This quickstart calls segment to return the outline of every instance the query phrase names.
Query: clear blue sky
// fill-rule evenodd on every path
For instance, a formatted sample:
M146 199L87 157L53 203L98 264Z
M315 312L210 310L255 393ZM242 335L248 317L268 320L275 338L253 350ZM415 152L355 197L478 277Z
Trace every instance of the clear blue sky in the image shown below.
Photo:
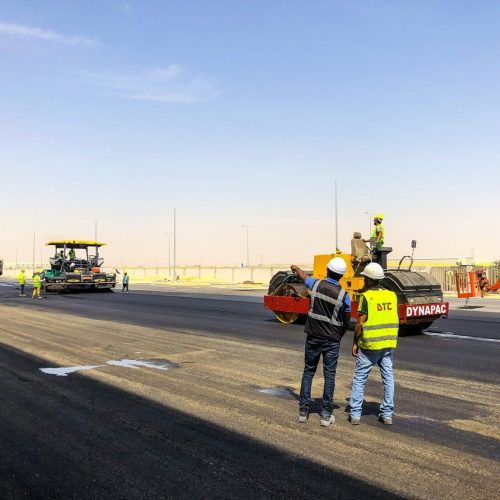
M367 212L384 212L387 233L396 255L404 254L412 237L419 240L419 257L500 256L500 153L500 1L405 1L401 0L331 1L80 1L2 1L0 12L0 162L2 177L0 253L11 260L15 251L30 260L32 231L36 229L39 241L59 237L92 238L95 218L99 219L99 236L109 243L110 259L134 263L165 261L166 231L172 231L171 210L177 206L180 263L237 263L245 259L244 224L251 224L251 250L253 262L311 261L313 254L333 251L333 181L339 180L340 246L347 251L352 230L368 230Z

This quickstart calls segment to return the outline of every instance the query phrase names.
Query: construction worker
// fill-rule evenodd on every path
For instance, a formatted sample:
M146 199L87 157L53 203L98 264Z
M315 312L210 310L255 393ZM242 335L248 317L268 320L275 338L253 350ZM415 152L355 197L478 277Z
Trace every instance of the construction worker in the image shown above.
M372 247L372 250L377 250L382 247L383 247L384 243L384 235L385 231L382 225L383 218L383 214L376 214L374 218L374 228L372 233L371 238L375 238L375 243ZM370 243L372 239L365 239L364 242Z
M75 248L70 248L68 255L69 259L70 260L74 260L76 257L76 253L74 249Z
M346 271L346 263L341 257L335 257L327 263L327 279L321 280L310 277L302 270L298 266L292 265L291 269L302 279L309 290L311 302L305 328L307 336L305 347L305 361L300 393L298 422L305 423L308 419L312 382L321 356L323 356L324 384L322 406L320 416L320 425L327 427L335 421L332 405L335 385L335 378L341 338L348 328L351 308L349 295L342 288L339 282Z
M32 298L42 298L40 293L41 289L41 287L40 270L37 269L33 275L33 291Z
M126 293L130 292L129 291L129 277L127 272L124 272L124 275L122 281L122 294L126 289Z
M25 297L26 296L24 292L25 291L26 277L25 273L25 269L21 269L19 274L18 275L18 280L20 287L21 292L20 295L21 297Z
M355 327L352 351L352 355L356 358L356 362L350 401L350 414L349 419L354 426L360 423L365 384L372 369L375 364L379 366L382 378L384 390L383 402L380 407L379 421L387 425L392 425L394 399L393 352L397 345L399 322L396 293L383 288L380 283L384 276L384 271L378 263L369 263L361 274L365 276L365 286L360 298L358 310L358 317Z

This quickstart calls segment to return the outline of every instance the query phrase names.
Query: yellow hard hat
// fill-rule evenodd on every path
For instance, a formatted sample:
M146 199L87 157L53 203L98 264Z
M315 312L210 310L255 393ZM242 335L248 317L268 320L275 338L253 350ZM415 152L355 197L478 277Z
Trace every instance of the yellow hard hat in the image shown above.
M42 272L41 271L40 267L39 269L38 267L35 272L38 273Z
M25 269L24 268L19 271L24 272L25 272Z
M382 219L384 218L383 214L377 214L373 217L376 219L384 220Z

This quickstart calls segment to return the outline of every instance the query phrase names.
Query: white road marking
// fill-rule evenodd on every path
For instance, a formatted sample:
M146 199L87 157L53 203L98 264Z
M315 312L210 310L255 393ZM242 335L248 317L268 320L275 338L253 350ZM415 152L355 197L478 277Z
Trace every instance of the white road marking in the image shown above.
M0 286L11 287L15 286L15 285L7 283L0 282Z
M66 376L70 373L98 368L105 365L85 365L83 366L64 367L52 368L39 368L42 372L47 374L59 376Z
M163 364L155 364L150 362L134 360L126 359L119 360L113 360L107 361L108 365L118 366L136 369L139 367L144 367L157 369L164 370L168 370L171 366L165 363Z
M90 370L106 366L107 365L136 369L140 367L151 368L162 370L167 370L173 367L178 367L178 365L174 363L166 361L156 361L152 360L148 361L133 360L127 359L122 359L118 360L110 360L106 362L106 365L87 365L68 367L46 368L40 368L41 372L51 375L62 376L66 376L71 373L79 371Z
M472 340L486 342L500 343L500 339L487 338L462 335L455 334L451 332L439 332L422 331L425 335L442 337L449 338L455 338L468 340Z

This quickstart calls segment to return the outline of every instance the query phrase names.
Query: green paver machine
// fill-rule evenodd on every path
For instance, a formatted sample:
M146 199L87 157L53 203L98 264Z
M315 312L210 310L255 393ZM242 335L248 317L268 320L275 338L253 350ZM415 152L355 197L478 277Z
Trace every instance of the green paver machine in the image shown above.
M116 273L106 273L101 269L104 261L99 256L99 250L105 243L93 241L78 240L49 241L45 246L55 246L54 256L50 258L50 269L43 270L43 277L45 281L45 286L47 291L81 290L92 291L111 289L116 286Z

